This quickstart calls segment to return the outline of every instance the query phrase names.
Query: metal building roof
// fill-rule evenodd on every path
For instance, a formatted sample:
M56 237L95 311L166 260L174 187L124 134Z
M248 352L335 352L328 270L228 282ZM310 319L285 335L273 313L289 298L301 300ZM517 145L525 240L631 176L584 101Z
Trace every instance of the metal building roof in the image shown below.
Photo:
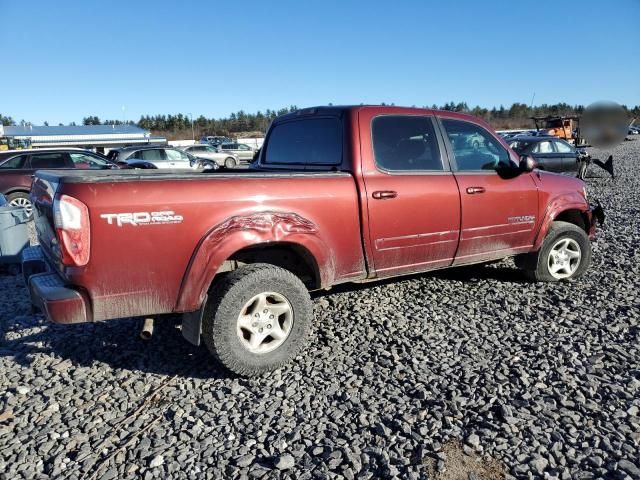
M45 136L89 135L91 136L100 135L127 134L137 134L141 136L148 135L148 131L133 125L80 125L76 126L4 126L4 134L10 136L28 136L32 137Z

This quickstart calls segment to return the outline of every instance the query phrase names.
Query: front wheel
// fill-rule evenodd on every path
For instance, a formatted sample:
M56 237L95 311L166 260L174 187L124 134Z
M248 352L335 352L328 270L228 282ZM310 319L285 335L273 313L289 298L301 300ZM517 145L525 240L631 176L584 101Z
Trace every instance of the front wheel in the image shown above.
M227 369L244 376L254 376L275 370L295 357L306 341L312 326L313 308L308 291L300 279L287 270L267 264L255 264L242 267L226 275L212 290L203 317L203 340L210 351Z
M235 168L237 164L235 159L233 157L230 157L226 158L224 163L226 168Z
M576 225L561 221L557 221L552 223L548 233L539 251L521 256L516 258L516 264L525 269L529 277L537 281L554 282L578 278L585 273L591 263L591 244L585 231Z

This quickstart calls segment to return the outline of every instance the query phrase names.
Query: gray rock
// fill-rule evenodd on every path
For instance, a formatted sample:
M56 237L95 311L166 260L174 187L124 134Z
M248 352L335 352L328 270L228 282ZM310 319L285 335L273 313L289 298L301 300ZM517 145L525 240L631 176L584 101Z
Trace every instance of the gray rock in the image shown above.
M275 459L274 464L277 469L282 470L287 470L293 468L295 464L295 460L293 456L289 454L286 454L279 456Z
M534 470L538 475L542 475L549 463L547 459L543 457L539 456L537 456L529 462L529 464Z
M246 467L252 464L255 459L255 456L250 454L246 454L236 459L236 465L240 467Z
M632 476L632 478L640 478L640 469L637 465L626 459L622 459L618 461L618 468L623 471Z
M472 434L467 437L466 442L469 445L475 449L479 449L480 445L480 440L479 436L475 434Z

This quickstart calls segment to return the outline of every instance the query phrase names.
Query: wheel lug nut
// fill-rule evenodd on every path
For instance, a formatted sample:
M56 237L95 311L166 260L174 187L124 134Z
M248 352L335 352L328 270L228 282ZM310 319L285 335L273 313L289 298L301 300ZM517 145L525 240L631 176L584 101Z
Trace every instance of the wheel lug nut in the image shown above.
M255 321L252 325L253 327L257 327L258 325L257 321L256 323Z
M268 329L271 329L272 327L271 323L270 325L269 323L267 326Z
M266 310L265 308L263 311L264 314L267 314L268 312L267 308Z
M254 315L257 319L259 316L259 314L257 313Z
M273 319L274 317L274 315L269 315L269 319Z
M259 331L261 334L263 332L263 328L260 328Z

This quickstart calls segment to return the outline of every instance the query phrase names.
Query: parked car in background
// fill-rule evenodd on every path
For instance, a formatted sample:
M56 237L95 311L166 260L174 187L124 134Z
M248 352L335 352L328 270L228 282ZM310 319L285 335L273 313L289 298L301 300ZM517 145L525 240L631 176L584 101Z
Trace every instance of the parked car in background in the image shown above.
M224 143L219 145L219 150L226 153L232 153L236 158L242 162L248 163L252 161L254 156L254 150L249 146L245 144L237 143Z
M207 137L202 137L200 141L201 144L208 144L214 146L221 145L219 144L226 143L232 143L233 139L230 138L225 136L205 136Z
M202 162L194 156L177 148L162 146L131 146L109 151L108 157L111 161L119 163L125 163L131 168L154 169L195 169L203 167Z
M234 154L229 152L219 152L216 147L206 144L198 144L194 145L186 146L179 149L198 158L201 160L215 163L220 166L223 166L227 168L233 168L238 166L240 162Z
M566 141L556 137L546 136L517 136L506 141L510 147L517 153L521 155L531 155L535 160L539 169L554 172L579 172L582 165L581 158L587 154L581 149L577 149Z
M629 126L628 133L630 135L639 135L640 133L640 127Z
M24 207L31 216L32 206L30 196L31 184L36 170L43 169L74 169L101 170L117 168L115 163L100 155L85 150L72 148L66 149L56 149L18 150L0 151L0 193L5 195L10 205Z

